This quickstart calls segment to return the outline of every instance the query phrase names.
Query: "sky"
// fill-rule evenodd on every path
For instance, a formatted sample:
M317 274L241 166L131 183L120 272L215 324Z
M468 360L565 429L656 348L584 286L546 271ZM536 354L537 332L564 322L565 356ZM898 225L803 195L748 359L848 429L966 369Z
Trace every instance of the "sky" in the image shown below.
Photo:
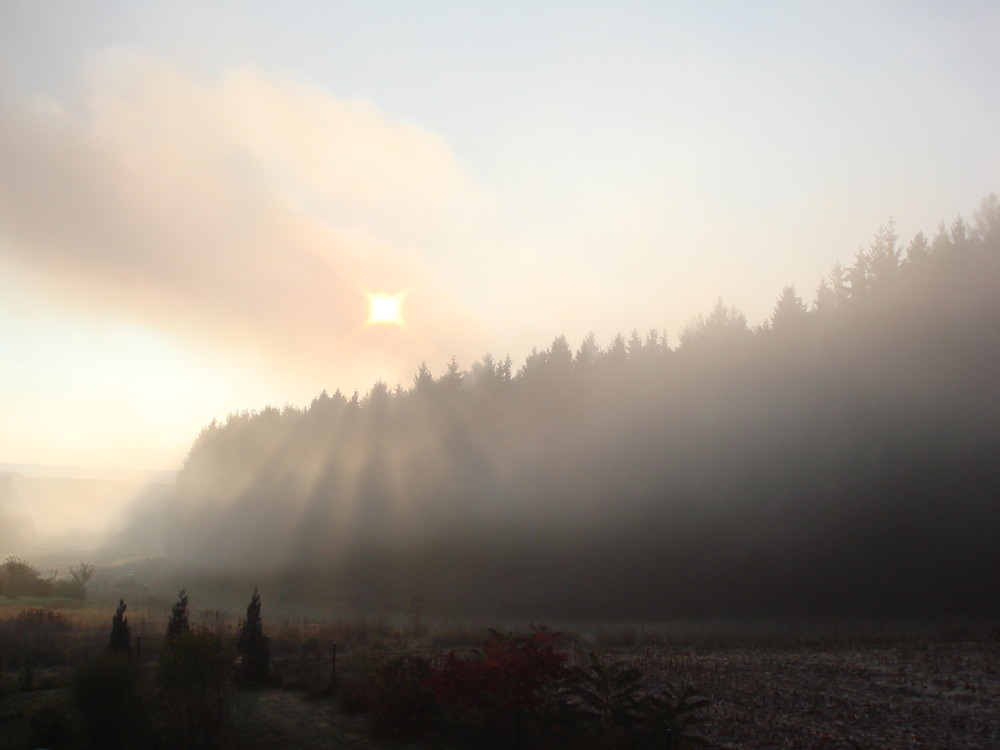
M667 3L516 2L66 2L6 0L0 6L0 461L133 470L178 468L202 426L235 410L308 404L322 389L366 392L377 379L407 387L422 360L439 376L453 355L464 368L487 352L520 365L529 351L564 333L574 347L592 330L603 345L619 332L662 330L675 345L681 330L721 296L756 324L767 318L784 285L794 284L807 303L835 261L848 264L891 216L903 241L971 211L1000 186L999 5L993 2ZM370 294L399 295L402 323L368 323Z

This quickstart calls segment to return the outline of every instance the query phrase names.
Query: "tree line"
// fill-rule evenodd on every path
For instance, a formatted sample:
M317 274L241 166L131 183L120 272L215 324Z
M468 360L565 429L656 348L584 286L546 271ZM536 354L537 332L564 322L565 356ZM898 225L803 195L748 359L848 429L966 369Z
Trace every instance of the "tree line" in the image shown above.
M82 562L69 568L69 577L60 577L58 568L44 575L20 557L13 555L7 557L0 567L0 594L12 598L23 596L47 597L52 596L84 600L87 596L87 584L94 574L95 566L87 562Z
M436 611L602 617L663 617L721 613L943 614L994 611L1000 595L1000 554L990 532L999 527L1000 383L1000 201L991 194L968 222L960 217L928 239L922 232L904 245L889 221L847 267L836 264L807 304L793 287L783 289L768 320L756 326L721 299L682 333L675 347L658 330L617 336L604 346L588 335L575 349L563 335L529 354L521 366L488 353L464 370L454 358L437 377L423 363L407 388L376 382L366 394L320 393L308 407L246 411L207 425L194 443L177 480L175 496L159 518L171 564L239 580L280 580L275 588L297 598L309 593L356 606L387 606L419 596Z

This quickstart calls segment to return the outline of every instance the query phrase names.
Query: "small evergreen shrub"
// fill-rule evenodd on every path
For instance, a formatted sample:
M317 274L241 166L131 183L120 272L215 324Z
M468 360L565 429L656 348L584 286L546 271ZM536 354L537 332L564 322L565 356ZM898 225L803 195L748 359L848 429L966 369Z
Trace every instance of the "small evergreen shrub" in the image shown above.
M181 589L178 595L178 601L172 606L170 619L168 621L167 634L168 639L173 638L190 631L188 601L188 597L185 590Z
M112 627L109 639L108 648L108 652L113 652L126 654L131 652L130 635L130 630L125 612L128 607L121 598L112 621Z
M694 729L704 722L705 718L700 710L711 704L710 700L699 693L693 686L684 685L677 687L669 687L649 696L645 703L643 730L645 735L653 739L669 750L693 746L703 746L708 744L706 740L693 733Z
M584 667L575 667L568 676L562 696L569 701L576 714L586 723L595 726L601 735L605 735L618 731L628 732L636 729L642 719L644 706L644 675L641 670L618 661L605 663L592 651L589 655L589 663Z
M692 687L666 688L655 691L649 688L643 671L624 662L604 660L590 652L588 665L574 668L567 677L562 692L564 714L573 719L578 731L587 735L587 741L596 747L627 750L640 747L672 749L705 744L704 740L690 732L703 720L700 710L710 702Z
M255 587L250 603L247 608L247 618L242 622L237 644L237 678L242 683L264 683L269 679L270 651L269 641L263 630L261 615L261 599Z

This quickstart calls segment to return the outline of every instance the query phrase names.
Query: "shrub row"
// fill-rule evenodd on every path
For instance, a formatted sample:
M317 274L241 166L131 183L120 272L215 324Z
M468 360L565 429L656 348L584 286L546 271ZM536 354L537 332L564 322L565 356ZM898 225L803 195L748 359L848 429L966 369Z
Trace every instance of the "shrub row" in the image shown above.
M706 743L692 732L702 719L699 712L709 701L689 686L676 688L651 685L642 670L590 654L586 665L570 667L568 654L559 648L561 635L545 628L533 628L528 635L501 634L493 630L482 646L468 654L450 653L439 666L418 655L404 654L373 670L368 676L347 681L339 689L341 711L366 715L374 733L404 737L431 731L451 736L450 741L469 746L516 748L677 748Z

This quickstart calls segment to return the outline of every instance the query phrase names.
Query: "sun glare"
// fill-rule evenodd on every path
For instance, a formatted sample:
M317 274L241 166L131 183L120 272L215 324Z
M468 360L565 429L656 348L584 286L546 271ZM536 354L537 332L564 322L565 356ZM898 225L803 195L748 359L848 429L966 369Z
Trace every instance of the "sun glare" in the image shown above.
M381 294L368 294L369 308L368 324L403 324L401 313L403 294L399 294L392 296Z

